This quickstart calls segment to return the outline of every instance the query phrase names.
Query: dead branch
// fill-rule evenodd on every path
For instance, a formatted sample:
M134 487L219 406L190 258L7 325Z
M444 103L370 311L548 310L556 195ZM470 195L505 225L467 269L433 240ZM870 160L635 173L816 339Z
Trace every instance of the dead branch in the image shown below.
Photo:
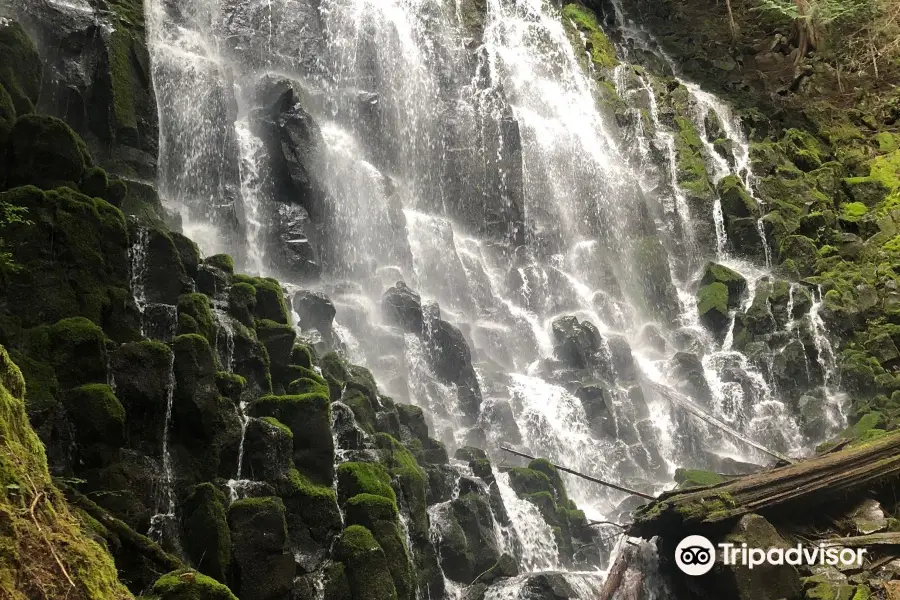
M632 495L636 495L649 500L654 500L653 496L615 484L584 474L562 466L551 463L553 467L560 471L566 472L600 485L614 489L621 492L627 493ZM501 445L500 449L509 453L532 460L536 459L535 457L509 448Z

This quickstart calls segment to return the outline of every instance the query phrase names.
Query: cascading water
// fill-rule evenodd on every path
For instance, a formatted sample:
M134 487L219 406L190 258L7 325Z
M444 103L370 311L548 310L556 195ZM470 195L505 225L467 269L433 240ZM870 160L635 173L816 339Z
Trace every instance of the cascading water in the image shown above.
M156 514L151 517L151 526L147 536L158 542L170 537L167 541L177 540L177 532L175 528L176 509L175 488L175 476L169 446L169 441L175 390L174 354L172 354L170 362L170 374L166 390L166 407L164 425L162 436L162 480Z
M206 254L230 250L244 269L327 291L338 311L334 329L354 362L368 365L387 394L425 409L432 434L452 448L481 444L497 463L499 443L518 445L540 456L618 483L636 482L650 491L668 486L675 466L709 467L715 457L764 460L757 452L684 415L658 389L685 389L676 362L690 353L708 397L703 410L745 436L789 454L807 447L790 409L759 363L735 348L736 315L752 309L759 289L769 284L771 258L760 227L764 268L732 256L718 196L706 214L698 214L679 181L675 139L658 106L658 91L650 76L616 71L616 91L635 117L633 130L623 131L597 106L598 87L572 43L573 30L552 3L541 0L489 0L474 20L470 3L433 0L273 0L263 3L194 0L176 9L163 0L148 2L148 23L161 118L161 194L183 205L187 228L210 227L221 233L198 240ZM715 183L732 174L753 194L748 144L739 123L720 100L680 79L690 97L690 119L702 133L702 155ZM562 569L552 533L533 504L519 499L502 471L496 475L523 573ZM705 260L715 260L747 277L744 301L731 315L726 339L717 339L699 322L695 294ZM480 403L475 415L460 405L461 382L441 379L430 343L441 320L459 325L470 348ZM424 315L418 330L398 333L380 312L382 292L400 279L421 294ZM627 518L626 496L565 475L569 495L593 519ZM815 305L808 315L829 402L840 403L832 352ZM566 370L558 349L572 331L599 338L586 366ZM714 113L732 158L722 157L705 127ZM620 30L666 59L643 33L619 15ZM589 573L569 584L587 599L603 576ZM487 594L494 599L518 594L525 580L512 579ZM441 503L430 507L433 538L441 538ZM447 580L447 597L463 594L459 585ZM701 220L713 224L712 236L705 236ZM645 101L647 119L637 118Z

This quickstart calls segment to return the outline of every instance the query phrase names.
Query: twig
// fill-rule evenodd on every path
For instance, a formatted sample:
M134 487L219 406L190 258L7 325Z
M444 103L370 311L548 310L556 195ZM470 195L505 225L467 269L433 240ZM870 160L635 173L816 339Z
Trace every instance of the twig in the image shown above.
M31 504L29 512L32 520L48 547L51 553L63 574L69 583L71 588L75 588L76 586L57 553L52 543L44 531L39 522L35 513L35 509L39 501L45 494L39 491L29 474L26 471L25 476L28 480L32 488L33 493L35 493L35 497Z
M552 466L558 470L566 472L595 483L626 493L639 496L649 500L654 500L655 497L644 493L621 486L578 472L563 466L558 465L551 463ZM530 459L535 461L535 457L521 452L516 451L501 445L500 449L515 455Z
M627 530L629 526L619 524L614 522L608 521L592 521L587 523L588 527L599 525L609 525L617 527L622 529Z

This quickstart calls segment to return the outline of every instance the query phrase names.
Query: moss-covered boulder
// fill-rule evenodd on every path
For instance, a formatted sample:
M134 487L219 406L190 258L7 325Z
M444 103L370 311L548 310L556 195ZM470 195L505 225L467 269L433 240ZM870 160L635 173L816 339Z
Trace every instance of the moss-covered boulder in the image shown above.
M248 328L239 323L234 323L232 362L232 371L245 379L248 393L255 396L273 393L273 385L268 352L266 348L258 339L254 330Z
M584 38L584 45L595 68L610 69L618 65L615 48L603 31L594 12L589 8L580 4L571 3L564 6L562 11L563 17L571 22Z
M62 186L77 189L85 168L85 150L82 140L62 121L51 116L29 114L18 117L9 135L8 164L7 182L10 187L21 185L34 185L47 190Z
M384 551L369 530L359 525L352 525L344 530L334 550L335 558L343 564L352 600L397 600L398 596Z
M781 242L779 248L779 256L782 262L791 261L801 276L807 276L813 274L819 255L815 242L809 238L801 235L791 235L784 238Z
M346 462L340 465L337 470L338 495L341 502L346 502L349 498L361 494L378 495L395 502L396 497L391 485L391 478L384 466L379 463Z
M384 552L397 594L398 599L414 600L416 584L409 557L400 529L396 505L394 501L383 496L370 494L359 494L349 499L345 505L346 525L359 525L368 529Z
M290 363L296 336L294 328L289 325L269 320L260 320L256 327L257 338L265 347L269 356L270 366L274 376L285 369ZM283 385L290 382L286 381Z
M277 323L289 325L291 321L283 289L277 280L269 278L250 277L241 275L235 277L236 282L250 284L254 289L255 300L253 314L254 318L273 321Z
M106 550L90 538L79 521L72 514L67 503L51 481L42 445L30 425L24 409L25 382L4 349L0 346L0 436L4 441L4 451L0 453L0 510L5 516L6 526L0 530L0 588L9 600L28 600L38 594L48 597L76 600L121 600L131 598L130 594L118 580L115 566ZM54 540L55 553L36 549L47 549L47 538ZM67 566L67 578L59 569L57 559Z
M273 417L288 427L293 433L293 456L296 467L311 478L315 483L328 484L333 480L334 468L334 446L331 429L331 411L329 398L321 394L308 394L293 396L264 396L253 402L249 412L256 417Z
M342 519L335 492L331 485L322 485L312 482L309 477L294 469L289 472L286 479L278 485L278 491L287 509L287 522L292 544L314 555L319 554L328 549L335 536L341 531Z
M256 291L254 287L248 283L241 281L234 284L229 290L228 303L228 313L248 328L254 328L254 316L256 304Z
M285 519L285 508L281 498L263 497L239 500L231 504L228 511L228 522L231 533L235 574L234 588L241 600L279 600L289 595L296 570L293 555L289 552L287 527Z
M126 439L131 447L153 454L161 447L168 394L174 391L173 351L167 346L159 342L147 341L133 342L122 345L111 356L110 363L113 379L116 385L116 394L125 409L126 415Z
M189 570L179 570L160 577L153 586L152 594L160 600L237 600L228 587L209 577L200 572Z
M9 96L18 114L25 114L31 112L38 101L42 87L43 67L37 49L20 24L12 21L6 21L0 25L0 76L0 83Z
M699 286L704 287L714 283L723 283L728 289L728 293L727 304L729 308L736 308L741 305L745 293L747 289L747 282L745 278L735 271L723 265L712 262L708 262L704 267Z
M107 445L116 448L124 442L125 410L111 388L105 384L88 384L68 390L62 394L62 400L67 416L75 431L75 440L81 446L89 446L95 444Z
M718 336L724 335L729 321L729 289L724 283L714 282L699 289L697 295L697 309L701 322Z
M208 296L200 293L190 293L179 296L177 306L179 322L178 329L178 334L189 333L196 333L202 335L209 343L214 344L216 340L216 329ZM186 317L190 318L189 322L194 326L183 324Z
M500 557L493 525L494 522L488 499L475 492L469 492L452 501L448 514L443 517L449 521L441 525L445 530L440 543L441 564L446 575L452 580L463 583L470 583L479 575L492 567Z
M194 566L202 573L224 583L229 571L231 560L231 535L227 521L227 497L210 483L203 483L193 488L181 507L181 516L182 536L184 550Z
M13 259L22 269L5 275L0 290L6 298L4 312L8 315L4 327L8 337L19 327L27 328L81 315L99 325L118 341L132 341L139 336L137 314L130 299L129 284L128 237L123 214L102 199L90 198L67 188L44 192L33 186L16 188L0 194L0 201L25 208L30 223L14 224L4 228L4 237Z
M291 430L273 417L264 417L260 419L250 419L246 426L242 472L238 478L251 479L257 481L276 482L286 478L293 467L292 455L293 451L293 434Z
M144 294L148 302L172 305L177 305L181 296L192 291L193 285L187 274L180 252L169 232L158 227L148 227L147 232L147 241L145 265L143 276Z

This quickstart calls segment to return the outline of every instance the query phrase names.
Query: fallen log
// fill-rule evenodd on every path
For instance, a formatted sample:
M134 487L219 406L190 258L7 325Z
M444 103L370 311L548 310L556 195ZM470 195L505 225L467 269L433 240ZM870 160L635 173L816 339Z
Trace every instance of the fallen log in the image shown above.
M900 475L900 430L861 445L846 448L840 451L813 457L797 463L744 476L716 485L665 492L654 501L638 510L628 532L630 536L648 538L658 535L674 535L695 530L702 525L710 525L736 519L748 513L766 514L773 511L825 502L849 490L862 488L887 477Z
M878 546L883 545L900 546L900 532L885 532L879 533L849 537L828 539L823 542L826 546L859 547Z

